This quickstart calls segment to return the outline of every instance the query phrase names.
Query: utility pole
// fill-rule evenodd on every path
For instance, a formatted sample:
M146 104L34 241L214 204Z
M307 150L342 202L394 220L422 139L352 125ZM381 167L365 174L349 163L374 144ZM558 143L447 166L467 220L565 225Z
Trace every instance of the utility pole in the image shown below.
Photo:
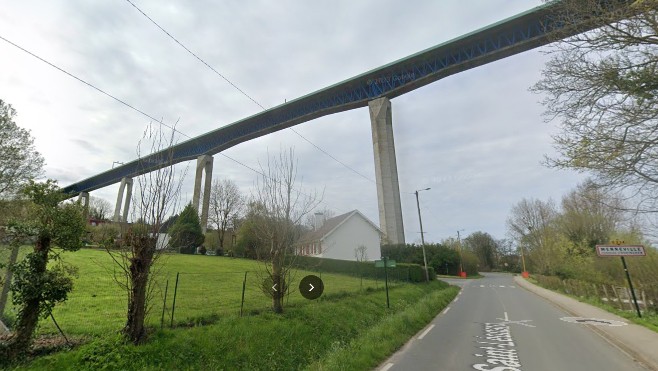
M430 190L430 188L425 188L427 189L417 190L414 192L416 197L417 205L421 235L421 240L423 255L424 262L424 266L426 278L426 282L429 282L429 274L427 264L426 254L425 247L424 235L421 215L419 203L419 197L418 195L419 191L428 190Z
M460 268L459 273L460 277L462 277L464 272L463 269L463 263L462 250L460 236L460 231L464 231L462 230L458 230L457 232L458 238L458 242L460 261Z

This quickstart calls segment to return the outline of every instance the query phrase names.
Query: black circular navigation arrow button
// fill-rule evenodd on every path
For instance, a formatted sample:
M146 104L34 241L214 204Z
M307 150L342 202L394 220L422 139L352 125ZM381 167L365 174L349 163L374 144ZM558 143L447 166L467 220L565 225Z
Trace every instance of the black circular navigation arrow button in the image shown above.
M319 298L323 292L324 288L323 281L318 276L312 275L308 275L303 278L300 282L299 286L299 290L302 296L307 299L312 300Z

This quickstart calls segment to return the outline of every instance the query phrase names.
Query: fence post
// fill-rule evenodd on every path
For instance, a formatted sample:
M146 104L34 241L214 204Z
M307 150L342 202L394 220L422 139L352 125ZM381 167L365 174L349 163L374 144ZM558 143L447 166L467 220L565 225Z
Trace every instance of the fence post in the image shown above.
M243 313L244 300L245 296L246 283L247 275L248 271L245 271L242 288L241 306L240 309L240 317L242 317Z
M641 290L641 296L643 304L644 304L645 312L648 312L648 304L646 295L644 290Z
M619 308L620 310L624 310L623 305L623 303L619 294L615 286L613 284L612 288L614 293L617 298L619 304Z
M610 304L612 307L612 301L611 301L605 284L602 284L602 286L606 300L606 303Z
M177 293L177 289L179 281L179 272L177 272L175 284L173 300L172 307L171 319L170 323L170 327L173 327L174 317L176 301Z
M167 296L168 288L168 280L167 278L166 284L164 296L162 313L161 320L161 330L163 327L165 313Z

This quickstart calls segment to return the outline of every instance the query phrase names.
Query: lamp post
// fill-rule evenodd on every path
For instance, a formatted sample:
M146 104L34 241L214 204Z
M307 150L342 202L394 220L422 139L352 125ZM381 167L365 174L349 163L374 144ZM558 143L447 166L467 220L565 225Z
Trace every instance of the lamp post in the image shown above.
M429 276L427 264L426 254L425 247L424 234L422 225L422 221L419 203L419 198L418 194L420 190L421 191L430 190L430 188L425 188L427 189L417 190L414 192L416 197L417 205L421 235L422 250L423 252L424 266L426 278L426 282L429 282Z

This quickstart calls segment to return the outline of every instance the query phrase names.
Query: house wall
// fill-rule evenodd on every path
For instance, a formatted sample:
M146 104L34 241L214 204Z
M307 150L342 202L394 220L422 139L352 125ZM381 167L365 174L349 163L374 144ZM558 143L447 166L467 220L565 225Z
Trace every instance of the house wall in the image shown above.
M325 239L322 244L322 254L317 256L325 258L349 260L355 261L355 250L358 246L363 245L367 247L367 260L372 261L380 259L381 255L380 248L380 236L378 231L369 223L359 215L355 214L328 236Z

